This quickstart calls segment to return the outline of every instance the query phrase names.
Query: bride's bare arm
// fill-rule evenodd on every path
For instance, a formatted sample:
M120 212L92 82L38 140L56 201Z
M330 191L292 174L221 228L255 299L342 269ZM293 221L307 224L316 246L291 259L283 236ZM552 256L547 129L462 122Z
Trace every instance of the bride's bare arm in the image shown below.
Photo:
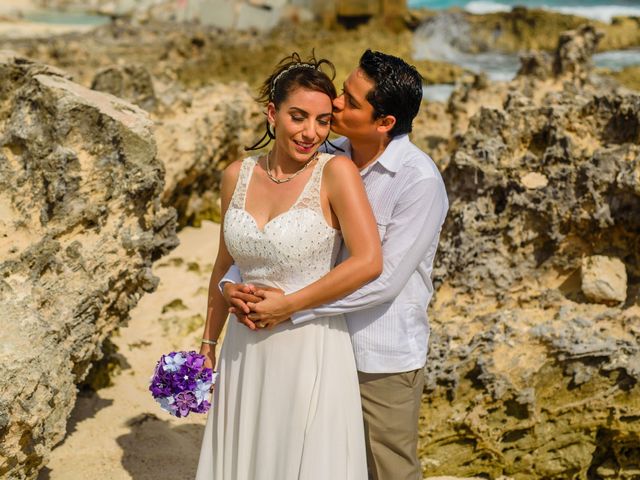
M219 290L218 283L232 264L233 260L227 249L224 239L223 231L224 217L228 208L238 178L241 162L235 162L225 169L222 176L221 189L221 223L218 253L213 268L209 283L207 309L203 338L217 341L226 321L228 314L228 305ZM203 343L199 353L206 355L210 363L205 365L210 368L215 368L215 346Z
M359 172L351 160L345 157L336 157L328 162L324 170L323 181L331 207L339 222L345 243L350 253L349 258L338 265L320 279L300 290L284 296L269 292L257 292L266 300L249 304L253 313L249 316L253 320L258 320L267 327L272 327L291 316L294 312L311 308L341 297L358 289L363 285L379 276L382 270L381 242L374 217Z

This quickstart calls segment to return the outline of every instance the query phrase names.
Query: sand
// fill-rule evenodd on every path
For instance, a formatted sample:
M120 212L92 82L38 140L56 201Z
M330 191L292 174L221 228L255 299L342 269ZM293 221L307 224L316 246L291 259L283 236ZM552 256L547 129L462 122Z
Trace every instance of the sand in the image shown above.
M121 329L119 335L113 337L113 343L118 346L122 371L113 378L113 385L102 389L90 396L80 397L69 421L67 438L52 451L50 462L41 473L39 480L133 479L137 480L186 479L195 477L201 439L206 419L206 415L193 415L180 419L171 416L159 408L148 390L148 382L154 367L161 354L174 350L198 349L202 328L193 324L192 316L204 315L206 304L206 292L211 268L217 249L219 225L205 221L201 229L185 228L180 234L181 245L169 255L159 260L154 267L154 273L161 278L156 292L144 296L133 311L128 326ZM179 298L185 308L175 307L162 313L163 307Z

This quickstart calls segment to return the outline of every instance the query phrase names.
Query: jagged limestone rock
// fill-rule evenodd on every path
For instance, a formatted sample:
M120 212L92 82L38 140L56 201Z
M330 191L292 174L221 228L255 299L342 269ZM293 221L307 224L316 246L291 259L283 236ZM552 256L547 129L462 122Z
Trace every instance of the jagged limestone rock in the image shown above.
M627 277L625 265L620 259L597 255L583 258L581 266L581 279L582 291L586 297L595 302L612 302L617 303L625 301L627 293Z
M177 245L175 212L160 205L165 168L157 159L150 117L138 107L71 82L62 72L3 51L0 55L0 447L0 477L8 479L33 479L46 463L49 450L64 438L67 420L76 400L76 384L85 378L93 362L102 357L101 346L107 337L127 320L130 311L144 292L153 291L157 283L151 269L152 262Z
M603 33L590 24L585 24L574 30L564 32L560 35L557 46L553 54L535 51L523 54L521 58L521 66L518 72L518 76L531 77L538 80L542 80L553 77L567 79L573 81L586 82L593 69L592 55L596 52L599 43L603 37Z
M222 170L233 161L256 152L244 152L244 147L252 145L261 135L260 129L264 127L264 116L249 87L243 83L235 82L229 85L219 83L190 92L180 91L165 94L165 102L172 104L165 114L157 117L155 132L158 140L159 158L166 167L166 185L162 200L177 210L180 225L198 225L202 219L220 220L219 191Z
M92 89L108 93L129 101L148 111L152 111L156 106L157 101L154 89L152 78L149 72L145 67L135 64L128 64L108 67L98 72L94 78L91 85Z
M455 96L453 123L467 115L468 129L462 123L444 176L451 204L434 271L438 289L431 310L432 334L426 372L427 394L422 413L420 451L425 475L483 476L491 479L504 475L519 480L550 479L635 478L640 456L640 286L640 96L602 89L585 75L588 63L578 55L580 68L568 68L564 74L543 79L534 71L502 86L464 87ZM626 269L628 299L614 305L590 304L582 291L580 273L583 257L603 256L621 259ZM491 92L504 100L497 105L482 100ZM571 34L592 36L589 29Z
M587 24L582 26L577 30L561 33L555 54L553 68L555 76L570 76L574 79L579 79L585 82L593 67L592 57L596 50L597 46L604 34L591 25Z

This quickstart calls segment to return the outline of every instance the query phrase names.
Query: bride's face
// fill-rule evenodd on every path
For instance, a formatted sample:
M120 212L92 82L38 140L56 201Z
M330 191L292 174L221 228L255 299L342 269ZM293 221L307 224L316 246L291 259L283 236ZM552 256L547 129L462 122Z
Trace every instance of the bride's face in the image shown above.
M293 89L277 110L272 102L268 105L267 112L269 122L274 126L276 143L279 155L284 154L294 160L304 163L314 154L327 137L330 131L332 112L332 102L329 96L324 93L300 87Z

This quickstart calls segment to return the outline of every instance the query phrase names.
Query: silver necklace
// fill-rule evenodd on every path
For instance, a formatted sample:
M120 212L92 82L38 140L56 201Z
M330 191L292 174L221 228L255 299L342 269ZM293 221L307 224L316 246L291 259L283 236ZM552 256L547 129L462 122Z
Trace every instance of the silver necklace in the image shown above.
M266 163L267 163L266 168L267 174L270 180L271 180L277 184L285 183L290 181L305 170L308 166L318 155L318 151L316 151L308 161L296 172L290 176L285 178L279 179L274 176L271 172L270 165L270 159L272 151L270 151L267 156Z

